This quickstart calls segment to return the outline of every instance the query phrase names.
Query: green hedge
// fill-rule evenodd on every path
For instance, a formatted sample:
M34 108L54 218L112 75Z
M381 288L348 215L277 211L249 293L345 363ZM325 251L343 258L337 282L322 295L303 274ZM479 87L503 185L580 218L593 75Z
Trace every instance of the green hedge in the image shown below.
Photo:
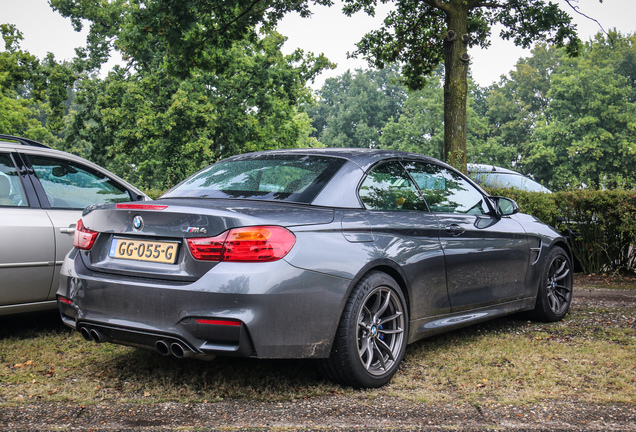
M635 191L613 190L600 191L584 190L548 194L507 189L491 189L487 191L492 195L506 196L515 200L520 207L520 211L537 217L570 237L570 243L575 257L584 273L595 273L621 271L636 271L636 200Z

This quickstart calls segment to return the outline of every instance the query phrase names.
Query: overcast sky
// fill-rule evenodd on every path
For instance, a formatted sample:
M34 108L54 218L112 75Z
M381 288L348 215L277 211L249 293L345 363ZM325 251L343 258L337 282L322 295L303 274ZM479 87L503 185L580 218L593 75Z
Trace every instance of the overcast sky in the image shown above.
M297 48L301 48L308 52L323 53L333 62L338 63L337 69L323 73L312 87L319 88L326 78L340 75L348 69L367 68L367 64L363 60L347 59L347 52L355 50L355 43L368 31L379 27L388 9L387 5L381 5L374 19L361 12L350 18L344 16L338 6L339 0L335 0L336 5L332 7L314 7L312 19L304 19L291 15L284 17L278 31L289 38L284 48L284 52L290 52ZM51 51L58 60L73 58L74 48L85 44L85 35L74 32L69 20L52 11L46 0L0 0L0 23L14 23L24 35L22 48L41 58ZM518 59L530 55L530 51L517 48L510 42L503 41L498 38L498 32L494 30L491 47L486 50L471 49L469 53L471 57L471 73L479 85L488 86L510 71ZM595 0L571 0L572 4L578 5L580 11L597 20L607 30L615 28L624 33L636 33L636 0L604 0L602 4ZM578 27L580 37L585 41L589 39L600 30L598 24L574 13L564 0L556 0L564 10L571 12Z

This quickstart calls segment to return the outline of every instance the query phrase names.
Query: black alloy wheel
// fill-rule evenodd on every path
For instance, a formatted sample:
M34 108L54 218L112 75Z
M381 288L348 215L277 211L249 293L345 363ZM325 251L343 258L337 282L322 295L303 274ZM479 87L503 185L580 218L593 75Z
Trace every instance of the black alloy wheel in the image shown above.
M573 280L573 274L571 261L568 255L564 249L560 247L554 247L549 253L542 273L535 308L532 312L534 318L538 320L550 322L561 320L565 316L569 309L572 300Z

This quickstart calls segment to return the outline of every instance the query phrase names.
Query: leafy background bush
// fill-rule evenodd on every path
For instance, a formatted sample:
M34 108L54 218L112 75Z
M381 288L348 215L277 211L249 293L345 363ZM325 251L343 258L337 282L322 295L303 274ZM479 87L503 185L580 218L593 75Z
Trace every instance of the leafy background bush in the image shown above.
M513 199L518 203L521 212L533 215L549 225L553 226L569 237L574 256L581 270L585 273L636 271L636 196L636 191L614 190L582 190L554 193L550 194L509 189L491 189L486 189L491 195L506 196Z

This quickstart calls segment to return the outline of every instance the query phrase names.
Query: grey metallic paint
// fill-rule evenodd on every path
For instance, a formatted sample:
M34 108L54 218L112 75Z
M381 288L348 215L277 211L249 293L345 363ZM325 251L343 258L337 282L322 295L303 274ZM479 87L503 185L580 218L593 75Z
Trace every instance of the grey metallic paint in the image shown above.
M181 341L196 354L248 355L266 358L327 357L347 298L358 280L373 269L386 272L398 282L407 300L410 319L409 342L443 331L505 314L534 308L543 257L555 243L567 249L565 241L552 229L527 215L483 216L365 210L354 192L370 168L385 157L414 159L434 163L439 162L416 155L384 151L337 151L326 149L315 153L351 158L310 205L246 200L202 199L163 199L150 204L168 205L164 211L118 210L111 204L86 209L83 220L86 227L101 232L93 251L72 251L63 263L58 294L72 301L72 305L59 304L64 322L75 329L83 326L97 329L114 342L152 347L151 341L164 338ZM112 235L140 235L131 225L135 214L144 218L143 235L147 238L164 239L212 236L234 226L277 225L288 227L296 237L296 244L283 260L265 263L198 262L187 258L188 248L182 243L179 263L173 270L164 265L139 262L115 262L105 254ZM234 340L214 341L191 324L198 317L237 319L244 324ZM457 236L445 228L453 224L462 227L466 235ZM206 227L206 234L187 233L185 227ZM285 154L303 154L303 150L281 152Z

